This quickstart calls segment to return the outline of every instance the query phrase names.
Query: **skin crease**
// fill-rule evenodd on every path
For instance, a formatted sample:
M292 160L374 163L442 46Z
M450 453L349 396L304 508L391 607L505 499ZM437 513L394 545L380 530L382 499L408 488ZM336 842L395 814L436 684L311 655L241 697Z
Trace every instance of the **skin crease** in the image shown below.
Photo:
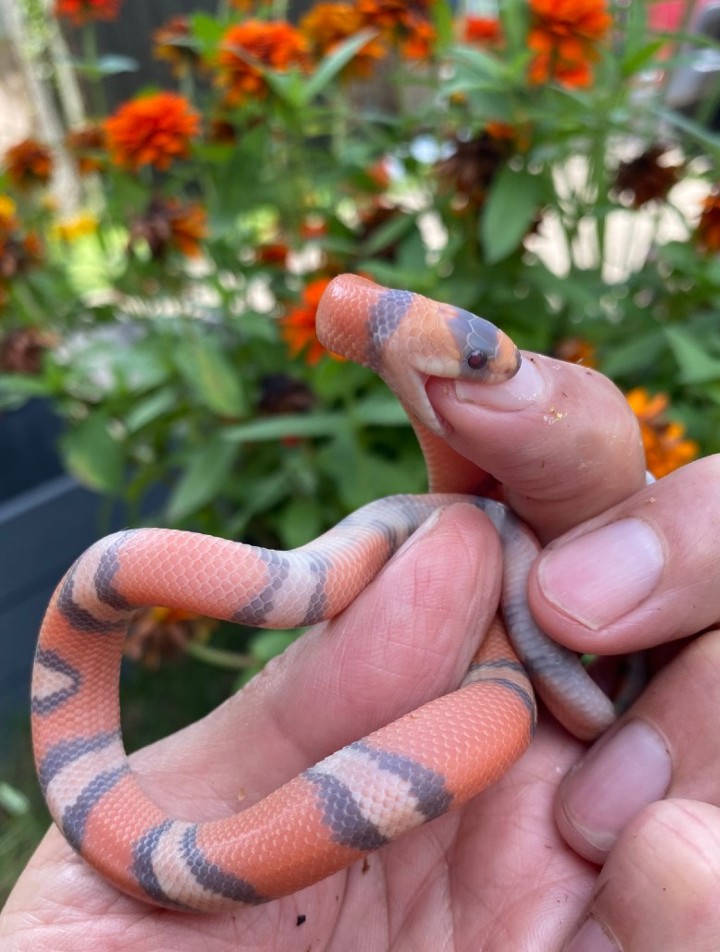
M115 950L258 950L360 952L419 950L561 952L589 911L628 952L717 949L718 919L709 889L720 872L720 784L714 776L718 744L712 729L720 653L717 632L695 640L667 665L628 716L652 724L666 742L673 770L669 794L675 799L645 806L615 837L603 870L583 857L584 836L573 824L584 767L576 767L585 748L542 715L535 743L501 781L457 813L447 815L370 856L367 861L284 900L218 916L190 916L154 909L116 893L77 858L53 828L27 867L0 917L0 947L8 952ZM236 810L239 790L246 805L336 747L456 686L477 640L494 612L499 582L498 543L482 514L466 506L454 506L408 544L340 617L320 626L268 666L250 686L199 723L137 754L133 761L149 794L188 820L222 816ZM438 380L428 382L430 398L447 425L449 442L503 482L509 499L546 542L568 531L583 533L582 519L612 520L612 506L643 507L644 475L635 422L621 395L601 376L555 361L533 358L543 381L541 399L509 410L487 409ZM698 591L688 587L687 578L709 577L717 556L711 540L693 553L682 584L674 582L680 560L667 568L657 591L671 590L684 608L685 628L668 635L660 615L650 636L645 625L588 632L556 608L537 585L533 603L553 635L610 651L620 639L624 649L698 632ZM694 520L691 507L707 473L705 460L654 487L654 518L664 527L666 552L689 543L683 527L718 521L720 503L709 494ZM565 843L553 815L565 817ZM682 902L693 895L693 916Z

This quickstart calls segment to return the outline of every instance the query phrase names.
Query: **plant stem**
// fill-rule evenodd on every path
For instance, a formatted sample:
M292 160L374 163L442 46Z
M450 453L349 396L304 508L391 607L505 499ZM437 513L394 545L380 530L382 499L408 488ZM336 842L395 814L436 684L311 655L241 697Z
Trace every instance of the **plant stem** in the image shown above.
M186 653L198 660L216 667L232 670L244 670L253 665L256 661L254 657L247 654L216 648L191 640L186 647Z
M90 88L91 105L96 119L105 116L108 110L99 63L97 40L94 24L90 22L83 27L82 35L83 58L86 69Z

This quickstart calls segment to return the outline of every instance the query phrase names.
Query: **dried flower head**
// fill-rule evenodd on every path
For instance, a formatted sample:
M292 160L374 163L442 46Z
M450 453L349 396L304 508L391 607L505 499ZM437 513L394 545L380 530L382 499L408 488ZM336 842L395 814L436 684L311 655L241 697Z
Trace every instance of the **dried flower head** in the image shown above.
M156 58L168 62L174 76L180 77L197 68L201 64L201 59L193 39L188 18L184 16L174 16L155 30L152 37L153 43L153 53Z
M58 344L58 339L55 334L47 330L34 327L25 327L12 330L0 339L0 373L6 373L36 375L41 372L44 353Z
M41 262L43 255L43 248L42 243L37 233L30 231L24 233L17 229L5 234L0 234L0 282L7 283Z
M75 160L80 175L89 175L100 171L105 167L107 159L105 133L101 124L92 124L68 132L65 141L66 147Z
M130 246L143 241L149 247L152 259L160 259L172 250L190 258L199 257L202 253L201 242L207 235L207 222L205 210L198 203L184 203L177 199L156 197L149 204L144 214L133 223L130 232Z
M703 200L701 215L695 233L695 242L702 251L712 253L720 251L720 190L715 189Z
M5 154L4 161L7 174L12 183L19 189L24 190L39 185L45 185L50 179L53 168L53 160L51 151L47 146L32 138L27 138L8 149Z
M435 167L442 188L452 194L455 207L461 209L470 206L477 208L484 203L488 190L499 170L505 162L511 150L511 142L485 132L469 140L455 139L453 143L454 151L449 157L438 162Z
M665 146L657 144L648 148L635 158L619 165L617 171L614 186L621 195L626 195L634 208L639 208L651 201L661 201L667 198L668 193L678 181L683 167L681 163L672 163Z

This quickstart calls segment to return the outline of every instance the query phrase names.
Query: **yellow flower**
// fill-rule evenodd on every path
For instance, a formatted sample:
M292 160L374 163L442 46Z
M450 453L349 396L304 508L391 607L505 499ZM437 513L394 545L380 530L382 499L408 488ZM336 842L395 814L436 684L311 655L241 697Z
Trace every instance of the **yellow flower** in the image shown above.
M51 230L52 237L58 240L70 243L84 236L95 233L97 230L98 222L94 215L88 212L83 212L72 218L56 222L53 226Z
M16 209L16 204L8 195L0 195L0 226L5 226L15 221Z

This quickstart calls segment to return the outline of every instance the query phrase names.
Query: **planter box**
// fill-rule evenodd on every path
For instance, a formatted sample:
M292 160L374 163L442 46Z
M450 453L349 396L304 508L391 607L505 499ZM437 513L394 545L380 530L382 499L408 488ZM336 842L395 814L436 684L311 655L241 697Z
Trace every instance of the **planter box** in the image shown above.
M19 725L27 723L29 712L30 675L39 626L54 587L75 558L104 532L102 514L107 517L106 503L100 497L84 489L68 476L57 476L0 504L0 751L5 747L7 740Z

